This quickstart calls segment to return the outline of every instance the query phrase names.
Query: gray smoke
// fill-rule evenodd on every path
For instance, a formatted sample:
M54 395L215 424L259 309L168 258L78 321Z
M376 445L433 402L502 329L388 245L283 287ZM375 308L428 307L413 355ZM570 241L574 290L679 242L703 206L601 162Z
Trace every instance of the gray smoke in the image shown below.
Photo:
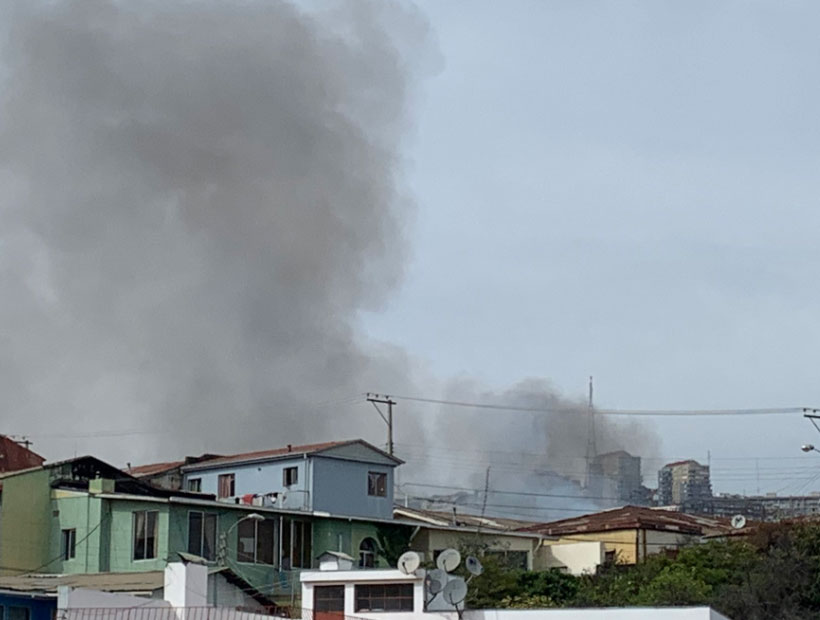
M308 14L285 2L128 2L78 0L58 3L25 3L5 11L0 126L0 401L5 431L39 433L38 447L54 458L75 447L122 460L138 446L151 446L142 457L202 450L239 450L254 446L348 436L364 430L346 409L313 405L371 389L379 380L401 384L410 373L401 354L361 342L355 329L358 310L378 307L398 281L406 249L403 230L413 207L400 181L400 141L407 128L406 106L428 44L425 22L399 5L357 1ZM164 434L124 440L129 449L82 438L73 444L50 442L47 436L110 429L160 429Z
M360 436L382 444L384 427L371 407L343 399L370 390L437 393L437 381L399 349L366 340L357 327L359 311L379 308L400 280L413 201L402 183L402 140L410 127L408 111L419 76L434 68L435 53L425 21L403 4L356 0L312 13L284 2L119 2L112 0L21 3L2 12L5 44L0 59L0 408L4 432L33 433L37 448L51 459L89 452L119 464L210 451L241 451L298 442ZM493 464L493 481L524 489L575 488L564 476L575 478L587 444L585 406L559 398L545 383L526 382L500 393L453 381L446 393L478 400L579 408L579 415L548 416L424 409L403 403L397 419L398 451L410 460L403 479L447 480L482 487L485 464ZM602 421L598 433L598 449L647 449L644 435ZM476 452L451 466L431 453L415 453L407 445ZM98 439L94 432L123 431L122 437Z

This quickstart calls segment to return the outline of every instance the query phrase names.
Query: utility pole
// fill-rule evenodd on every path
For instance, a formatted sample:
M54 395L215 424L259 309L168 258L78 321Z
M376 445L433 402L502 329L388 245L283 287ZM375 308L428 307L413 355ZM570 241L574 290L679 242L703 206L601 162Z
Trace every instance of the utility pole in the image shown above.
M588 438L586 452L586 486L589 487L591 482L591 473L592 461L597 455L595 420L593 400L593 377L589 376L588 420Z
M387 425L387 451L389 455L393 456L394 452L393 435L393 406L397 403L388 395L382 395L368 392L366 396L366 400L372 403L374 407ZM388 410L386 417L379 407L379 404L387 405Z

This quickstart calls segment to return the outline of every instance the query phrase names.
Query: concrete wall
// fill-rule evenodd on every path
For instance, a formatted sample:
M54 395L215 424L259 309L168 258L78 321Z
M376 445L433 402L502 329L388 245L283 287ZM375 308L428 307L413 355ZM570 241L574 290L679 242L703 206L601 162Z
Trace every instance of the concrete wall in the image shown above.
M296 510L311 510L310 495L310 463L300 455L293 458L255 464L227 465L218 468L184 473L183 488L187 488L188 482L191 478L201 478L201 492L218 495L218 475L234 473L235 477L235 498L247 494L281 493L274 507ZM283 486L283 470L289 467L297 467L298 482L290 487Z
M379 518L384 519L392 519L393 501L393 467L387 465L366 463L335 458L317 457L313 457L313 509L319 511L325 511L333 514ZM368 496L368 472L377 472L386 474L386 497Z
M665 549L675 549L686 544L699 541L698 536L663 531L627 529L597 532L579 533L560 538L558 542L562 544L583 541L599 541L603 543L605 552L615 551L616 561L623 564L634 564L642 560L649 555L660 553Z
M340 551L351 556L358 563L360 545L364 539L369 538L378 541L377 534L378 528L376 524L364 522L329 519L316 519L313 525L314 547L314 556L316 557L325 551ZM387 564L382 558L376 557L376 566L388 568Z
M604 549L604 544L600 542L574 542L572 543L546 545L542 547L544 558L544 565L535 568L555 568L564 569L569 573L575 575L594 574L599 566L603 563L605 558Z
M51 523L51 509L49 475L48 470L38 470L8 477L3 480L2 524L0 534L0 574L19 574L21 570L34 570L46 563L53 557L49 555L49 534Z
M58 559L42 571L47 572L70 573L89 573L109 570L109 551L107 543L110 536L110 516L107 505L98 497L87 493L58 490L52 491L50 530L48 534L49 544L49 557ZM63 529L75 529L75 558L64 561L61 556L62 548L62 533Z

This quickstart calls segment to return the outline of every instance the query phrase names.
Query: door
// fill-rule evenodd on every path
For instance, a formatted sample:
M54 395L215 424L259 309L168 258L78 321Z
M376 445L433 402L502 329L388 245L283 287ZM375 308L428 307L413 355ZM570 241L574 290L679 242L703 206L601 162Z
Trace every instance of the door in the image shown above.
M345 587L342 585L331 585L329 586L314 586L314 591L313 620L341 620L344 616L344 605Z

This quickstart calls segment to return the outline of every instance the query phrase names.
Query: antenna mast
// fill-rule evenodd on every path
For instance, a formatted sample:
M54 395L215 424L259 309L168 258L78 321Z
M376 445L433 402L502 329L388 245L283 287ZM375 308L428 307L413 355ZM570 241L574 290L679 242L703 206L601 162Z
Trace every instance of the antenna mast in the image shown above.
M588 418L588 436L586 452L586 485L588 488L592 479L590 474L593 460L597 455L594 406L593 403L593 377L589 376L589 389L588 410L587 414Z

